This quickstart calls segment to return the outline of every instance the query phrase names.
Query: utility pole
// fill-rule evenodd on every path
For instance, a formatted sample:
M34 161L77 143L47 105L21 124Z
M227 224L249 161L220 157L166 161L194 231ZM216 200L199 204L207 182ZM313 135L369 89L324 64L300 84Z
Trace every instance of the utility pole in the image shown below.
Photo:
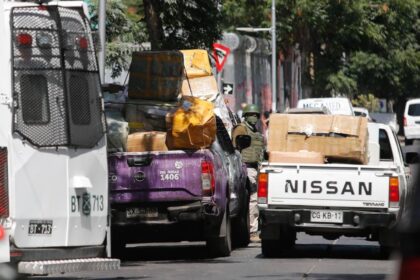
M271 10L272 14L271 19L271 34L272 56L272 111L274 114L277 110L277 80L276 69L277 65L276 60L276 14L275 1L277 0L272 0L272 5ZM281 102L282 107L283 106L283 102Z
M268 31L271 35L271 49L272 55L271 70L272 90L272 111L273 113L277 111L277 78L276 43L276 10L275 1L277 0L272 0L271 15L271 28L264 28L242 27L237 27L236 30L246 32L264 32ZM280 97L281 106L284 106L283 96ZM282 109L284 108L279 108Z
M106 37L105 29L106 27L106 0L99 0L98 2L99 14L98 23L100 48L98 56L99 70L101 84L105 84L105 57L106 45L105 47Z

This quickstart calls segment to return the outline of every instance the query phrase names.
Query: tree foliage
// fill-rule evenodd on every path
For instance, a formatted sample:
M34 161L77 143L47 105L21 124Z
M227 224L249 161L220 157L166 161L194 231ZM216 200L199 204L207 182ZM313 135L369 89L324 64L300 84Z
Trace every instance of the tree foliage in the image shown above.
M277 39L279 46L285 50L297 46L308 61L311 54L314 62L315 79L310 79L309 74L309 62L306 66L306 83L313 88L315 95L345 94L350 96L371 93L378 97L393 98L412 96L420 90L420 50L419 46L420 32L420 2L416 0L351 0L277 0L277 6Z
M106 29L107 42L106 51L106 65L112 68L112 76L115 77L119 75L123 69L127 69L130 61L130 49L133 44L140 44L150 40L153 50L163 50L197 48L205 48L209 49L213 43L219 39L222 31L221 26L221 14L219 1L183 0L107 0L107 5L106 12L107 16ZM98 0L91 0L92 4L91 8L93 25L97 26L98 21L97 8Z
M369 112L375 112L379 111L379 99L377 98L372 94L368 94L364 95L365 94L361 95L358 95L356 99L355 97L352 101L353 106L358 107L362 107L368 109Z
M145 35L146 31L145 24L141 21L134 18L130 18L127 5L125 5L123 1L115 0L107 0L106 13L107 20L106 23L106 66L112 69L111 76L115 78L120 75L123 70L127 70L129 66L130 60L129 56L132 45L146 41ZM98 2L93 0L93 5L91 8L91 13L92 15L91 20L94 27L97 27L98 23Z
M270 15L270 1L260 0L224 0L222 8L222 26L225 31L230 31L234 32L236 27L269 27ZM263 34L255 34L255 36L260 36Z
M148 27L149 37L152 44L152 49L168 49L201 48L210 48L213 43L220 39L221 33L221 14L219 1L208 1L192 0L188 1L182 0L143 0L143 9L145 13L145 17Z

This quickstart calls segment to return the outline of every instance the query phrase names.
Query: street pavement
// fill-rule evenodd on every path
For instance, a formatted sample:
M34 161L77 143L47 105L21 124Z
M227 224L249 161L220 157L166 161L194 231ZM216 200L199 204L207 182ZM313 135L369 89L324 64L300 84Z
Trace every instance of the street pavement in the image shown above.
M247 248L233 250L231 257L210 259L206 257L204 243L175 243L167 244L131 245L127 251L127 259L123 261L120 270L108 272L90 272L48 277L47 279L147 279L168 279L172 280L197 279L239 279L272 280L277 279L281 280L296 279L327 280L331 279L352 280L360 280L395 279L394 275L398 264L396 253L388 260L381 257L378 244L374 242L370 242L360 238L350 238L342 237L337 240L330 241L317 236L311 236L304 234L299 234L297 244L291 253L281 258L272 259L262 258L260 243L253 243ZM45 279L39 276L30 279Z

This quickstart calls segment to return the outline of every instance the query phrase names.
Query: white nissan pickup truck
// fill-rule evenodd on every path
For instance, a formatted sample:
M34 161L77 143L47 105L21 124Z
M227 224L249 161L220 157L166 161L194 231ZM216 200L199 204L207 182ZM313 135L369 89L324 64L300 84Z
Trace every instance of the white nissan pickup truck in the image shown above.
M278 162L263 162L260 167L258 180L258 203L260 214L262 252L265 257L274 257L282 254L294 245L297 231L313 235L320 235L327 239L333 240L343 235L363 237L373 241L378 241L384 254L395 246L394 229L400 218L405 208L405 202L410 195L408 187L409 168L405 165L399 143L395 134L389 126L381 124L368 123L369 139L369 161L367 165L349 164L286 164Z

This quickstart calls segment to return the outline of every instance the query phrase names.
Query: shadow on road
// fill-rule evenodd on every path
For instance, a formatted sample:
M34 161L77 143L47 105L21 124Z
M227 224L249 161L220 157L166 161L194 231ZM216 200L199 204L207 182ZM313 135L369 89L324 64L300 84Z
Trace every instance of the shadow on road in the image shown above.
M385 260L389 258L389 254L384 254L380 251L380 247L377 245L346 245L338 244L334 245L328 244L298 244L292 249L284 252L279 258L317 258L340 259L354 259L377 260ZM264 258L263 254L259 254L256 258Z
M386 275L382 274L369 274L365 275L359 274L332 274L312 273L308 276L303 275L299 273L291 273L287 274L281 274L264 275L252 276L246 276L242 278L247 279L271 279L282 280L299 279L322 280L378 280L382 280L386 278Z
M194 243L172 243L170 244L143 244L133 247L126 248L125 255L122 265L125 266L138 266L138 263L134 263L137 261L154 261L176 263L182 263L186 262L191 263L235 263L230 257L220 258L213 258L208 255L205 245Z

